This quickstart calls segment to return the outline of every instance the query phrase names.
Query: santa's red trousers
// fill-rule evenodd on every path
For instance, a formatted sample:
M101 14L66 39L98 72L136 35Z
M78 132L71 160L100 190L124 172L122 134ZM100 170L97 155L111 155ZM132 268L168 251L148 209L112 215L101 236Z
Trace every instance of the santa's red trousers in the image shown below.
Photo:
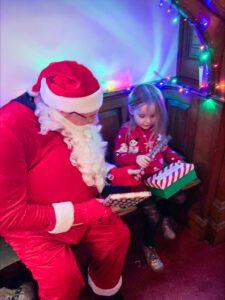
M80 242L87 244L91 252L92 258L88 271L89 283L94 292L99 295L109 296L115 294L119 289L122 282L121 275L129 242L129 231L126 225L116 215L112 214L112 217L105 223L99 223L88 225L79 225L71 228L68 232L60 234L38 234L26 233L26 235L13 235L7 234L6 239L12 246L20 258L31 271L35 280L38 282L39 294L40 300L74 300L79 299L80 290L84 287L84 281L76 261L74 254L71 249L70 245L75 245Z

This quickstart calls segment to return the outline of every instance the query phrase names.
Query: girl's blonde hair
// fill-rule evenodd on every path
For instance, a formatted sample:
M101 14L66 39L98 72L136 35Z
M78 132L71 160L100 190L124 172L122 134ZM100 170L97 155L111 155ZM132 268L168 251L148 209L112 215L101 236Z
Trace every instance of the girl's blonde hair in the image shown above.
M158 116L158 121L156 125L156 128L154 128L154 133L157 134L163 134L163 136L166 132L167 122L167 112L165 104L164 98L161 92L158 88L151 84L140 84L135 87L129 95L128 98L128 105L129 111L132 111L136 109L139 105L146 104L154 104L156 109L156 112ZM130 130L135 128L136 126L134 119L132 114L130 114L130 119L128 123L126 124Z

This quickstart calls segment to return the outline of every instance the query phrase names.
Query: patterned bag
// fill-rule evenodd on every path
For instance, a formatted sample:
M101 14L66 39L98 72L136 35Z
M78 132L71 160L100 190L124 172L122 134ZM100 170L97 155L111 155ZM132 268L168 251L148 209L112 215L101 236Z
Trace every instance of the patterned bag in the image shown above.
M105 199L101 199L101 203L102 203L107 206L118 207L122 208L122 209L130 207L133 207L147 198L151 196L151 192L147 191L142 191L144 192L123 193L116 194L112 194L108 195Z
M0 289L0 300L36 300L37 298L36 296L34 287L32 283L30 282L23 284L16 289L9 289L4 287Z

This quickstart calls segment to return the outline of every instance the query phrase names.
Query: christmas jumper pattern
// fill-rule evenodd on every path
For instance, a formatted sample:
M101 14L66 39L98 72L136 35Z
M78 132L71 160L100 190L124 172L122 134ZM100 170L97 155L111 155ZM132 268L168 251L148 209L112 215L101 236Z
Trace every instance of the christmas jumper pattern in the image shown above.
M136 164L136 157L139 155L147 155L156 145L158 141L158 137L151 138L152 132L149 130L144 130L137 126L134 130L129 130L127 126L125 125L120 128L120 129L116 138L115 143L114 157L115 161L119 166L134 165ZM162 150L156 154L154 158L150 163L148 167L144 170L146 175L151 175L157 172L163 168L165 162L169 164L175 162L182 161L182 159L176 152L171 149L166 145Z

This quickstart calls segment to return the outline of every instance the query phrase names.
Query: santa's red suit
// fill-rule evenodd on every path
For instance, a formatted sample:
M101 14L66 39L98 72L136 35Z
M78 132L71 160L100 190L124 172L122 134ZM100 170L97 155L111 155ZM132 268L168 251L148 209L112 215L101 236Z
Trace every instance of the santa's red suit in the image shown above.
M88 270L88 278L89 284L95 293L99 295L108 296L115 294L119 289L122 283L121 274L129 241L129 232L127 226L112 211L101 204L95 199L97 195L97 189L86 184L79 169L71 164L71 152L60 133L55 131L51 131L44 135L39 133L40 125L33 111L21 101L12 101L0 110L0 134L1 138L0 161L0 233L13 248L20 258L31 271L38 284L40 300L74 300L79 298L80 291L85 284L70 246L82 242L89 246L93 258Z

